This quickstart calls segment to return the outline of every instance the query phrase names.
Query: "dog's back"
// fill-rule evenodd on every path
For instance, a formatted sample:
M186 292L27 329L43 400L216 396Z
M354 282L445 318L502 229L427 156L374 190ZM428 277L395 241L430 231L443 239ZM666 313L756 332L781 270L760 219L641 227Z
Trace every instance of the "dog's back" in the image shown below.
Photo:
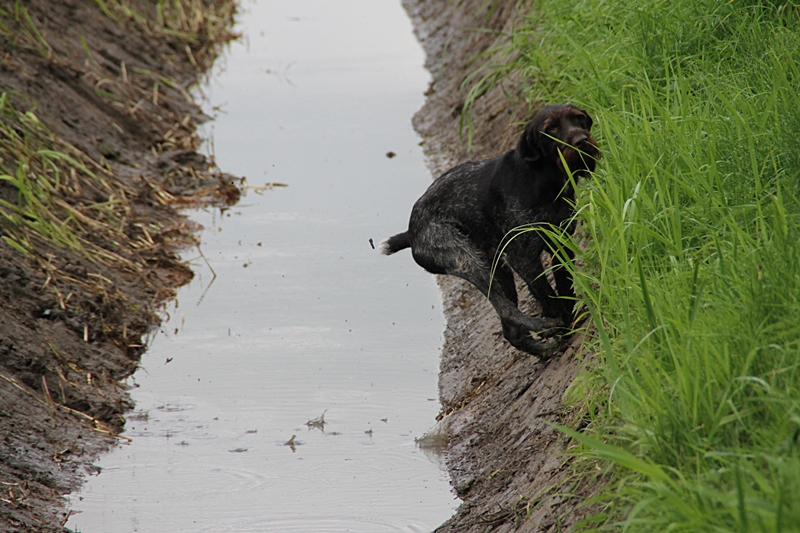
M414 204L410 218L409 229L386 239L379 244L378 251L385 255L391 255L406 248L413 247L415 238L431 221L443 219L452 220L463 220L474 217L476 213L475 208L480 187L477 178L482 175L479 169L486 164L487 160L469 161L456 166L447 171L435 180L421 197Z

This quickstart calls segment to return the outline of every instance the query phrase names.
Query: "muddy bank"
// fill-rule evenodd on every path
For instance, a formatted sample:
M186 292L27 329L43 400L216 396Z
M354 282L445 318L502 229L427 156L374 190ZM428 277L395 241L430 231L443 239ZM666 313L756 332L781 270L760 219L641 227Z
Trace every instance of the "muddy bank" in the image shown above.
M185 90L212 62L222 43L230 39L233 8L226 0L191 4L202 7L199 17L167 8L159 15L151 1L97 2L89 0L29 0L0 4L0 208L2 212L0 260L0 531L62 531L66 518L63 495L77 488L85 475L93 473L92 459L111 444L125 422L122 414L132 406L121 380L135 372L150 329L159 323L158 307L192 277L192 271L178 260L175 250L193 243L192 226L174 207L190 203L235 201L239 194L230 179L195 151L200 144L193 129L204 118Z
M577 507L592 488L570 486L572 467L565 451L568 441L543 421L577 425L581 414L568 411L560 400L586 359L580 352L581 336L564 346L563 353L545 362L512 348L502 337L499 320L488 301L471 285L452 277L440 277L446 323L439 383L443 422L449 434L451 447L446 459L454 488L463 502L455 516L437 530L441 532L526 531L570 531L586 511ZM472 59L487 50L506 43L497 31L508 34L522 17L516 2L489 2L470 0L455 3L403 0L427 56L426 65L433 77L424 107L414 116L414 125L424 140L424 149L433 176L462 161L500 153L511 147L522 123L530 117L533 107L521 97L521 84L530 80L507 78L479 98L474 107L474 138L471 150L459 132L459 122L467 92L462 85L466 77L482 64ZM529 298L521 298L529 313L538 312ZM568 489L574 496L563 496Z

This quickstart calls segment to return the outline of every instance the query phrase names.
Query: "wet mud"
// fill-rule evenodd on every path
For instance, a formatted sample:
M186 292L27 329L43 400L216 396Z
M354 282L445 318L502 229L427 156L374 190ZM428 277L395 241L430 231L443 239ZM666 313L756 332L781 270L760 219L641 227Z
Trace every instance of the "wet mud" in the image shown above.
M205 118L185 91L215 59L221 43L234 37L224 29L233 21L220 18L220 33L201 35L193 42L169 35L119 12L103 12L99 3L87 0L30 0L0 3L0 92L4 93L2 145L21 159L0 158L1 174L16 175L35 168L18 166L23 157L44 158L42 150L24 151L34 141L70 158L50 156L48 170L55 178L52 194L53 216L68 221L76 236L71 246L60 246L34 232L26 233L27 252L12 244L23 235L4 218L0 251L0 530L8 532L61 532L68 516L63 496L79 487L85 476L97 473L91 461L112 444L132 403L121 381L136 370L150 330L159 323L159 306L194 275L178 258L176 250L194 243L192 224L175 210L179 205L212 202L223 204L237 200L239 192L230 179L199 154L195 126ZM6 177L0 183L0 198L11 206L23 204L17 187ZM153 2L133 0L125 4L149 20L157 19Z
M580 415L565 407L561 398L583 365L591 363L591 357L581 352L582 336L578 335L563 344L559 353L545 362L517 350L503 339L499 320L487 300L467 282L444 275L437 280L441 288L446 325L439 380L442 409L440 425L449 438L447 464L453 487L463 502L455 515L436 532L551 532L572 530L588 510L580 504L596 487L571 485L574 468L566 451L569 441L544 421L576 426L580 424ZM505 37L523 16L516 2L489 2L468 0L456 3L403 0L404 6L414 22L416 33L425 50L432 80L424 107L414 116L414 126L421 136L428 165L434 177L457 163L503 152L511 147L523 124L537 107L520 97L523 80L507 77L477 99L472 110L474 132L471 147L466 141L466 131L460 127L468 89L463 82L471 72L491 65L478 58L486 51L506 45ZM538 310L519 283L523 311L535 314ZM504 61L502 56L492 55L488 61Z

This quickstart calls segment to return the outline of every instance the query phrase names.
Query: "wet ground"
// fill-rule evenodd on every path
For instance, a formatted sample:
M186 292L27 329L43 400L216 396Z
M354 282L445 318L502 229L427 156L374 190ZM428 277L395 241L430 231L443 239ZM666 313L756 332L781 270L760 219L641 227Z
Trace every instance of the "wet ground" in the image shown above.
M98 461L102 472L71 498L73 513L67 526L82 533L126 531L429 531L448 518L457 504L435 456L429 457L414 444L433 424L439 409L436 384L443 323L437 285L407 257L380 257L369 245L405 228L411 205L430 181L410 118L422 103L428 77L410 22L400 4L392 0L350 0L333 4L320 0L246 3L239 28L246 36L226 53L206 86L200 89L206 112L217 117L205 127L217 165L247 179L246 195L233 209L197 211L190 216L206 228L200 235L203 258L195 248L183 254L195 266L196 278L180 291L143 358L142 369L129 380L137 406L124 435L132 439ZM306 423L324 415L324 424ZM265 189L271 182L289 186Z

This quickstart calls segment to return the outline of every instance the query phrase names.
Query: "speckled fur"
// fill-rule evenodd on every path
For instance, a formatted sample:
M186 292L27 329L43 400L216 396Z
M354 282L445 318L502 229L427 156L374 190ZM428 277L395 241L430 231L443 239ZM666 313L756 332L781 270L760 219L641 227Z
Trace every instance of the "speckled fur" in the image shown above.
M491 281L491 265L496 252L508 232L521 226L560 228L570 234L574 233L574 191L563 164L565 160L575 180L586 176L594 170L599 151L590 133L592 121L586 112L570 105L550 105L539 111L527 125L515 148L496 157L460 164L441 175L415 204L412 210L408 230L383 241L378 249L387 256L410 246L415 262L431 273L454 275L467 280L488 297L501 319L504 337L518 349L540 356L544 354L544 344L529 335L571 321L574 303L571 277L567 269L559 268L558 256L553 257L556 288L555 292L544 275L541 253L549 244L541 233L533 231L520 234L509 242ZM541 304L545 318L525 316L518 308L518 300L512 270L526 282L532 294Z

